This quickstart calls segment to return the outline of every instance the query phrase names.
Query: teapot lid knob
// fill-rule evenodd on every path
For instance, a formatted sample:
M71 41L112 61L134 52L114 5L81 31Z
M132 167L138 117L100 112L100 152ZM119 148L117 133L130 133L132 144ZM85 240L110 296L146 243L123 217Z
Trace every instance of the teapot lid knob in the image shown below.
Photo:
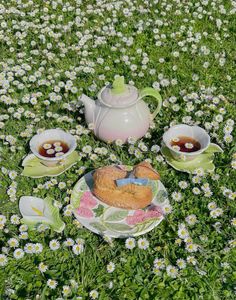
M117 95L120 94L124 93L127 89L124 79L124 76L117 76L114 80L112 84L112 88L111 91L112 93Z

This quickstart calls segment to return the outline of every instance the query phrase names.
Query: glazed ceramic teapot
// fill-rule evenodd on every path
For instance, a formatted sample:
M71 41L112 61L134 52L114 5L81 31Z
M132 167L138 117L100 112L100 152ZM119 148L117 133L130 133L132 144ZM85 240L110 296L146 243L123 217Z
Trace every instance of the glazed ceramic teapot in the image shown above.
M85 105L85 117L87 124L93 124L94 134L100 139L109 142L119 139L126 143L128 137L132 137L138 139L145 135L150 125L150 123L156 116L160 110L162 105L162 99L160 94L153 88L145 88L140 91L135 87L131 85L125 84L123 76L117 76L112 85L106 86L101 89L97 96L98 100L95 101L83 94L81 96L79 100ZM153 96L158 102L157 109L151 114L147 104L141 99L146 96Z

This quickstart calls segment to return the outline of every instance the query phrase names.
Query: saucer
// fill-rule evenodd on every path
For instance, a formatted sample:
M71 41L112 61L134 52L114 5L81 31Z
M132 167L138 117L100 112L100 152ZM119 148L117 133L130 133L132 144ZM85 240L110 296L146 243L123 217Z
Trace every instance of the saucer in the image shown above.
M207 172L213 172L215 168L215 166L213 162L214 157L214 153L219 152L223 153L223 150L217 145L213 143L211 143L207 149L201 154L200 154L194 159L190 161L179 161L175 160L171 154L170 150L166 146L162 145L161 150L162 155L165 157L167 163L175 169L179 171L186 172L192 174L194 174L196 170L200 168Z
M78 181L74 187L71 196L71 204L73 207L73 213L76 218L84 227L93 232L100 235L105 235L114 238L125 238L133 236L138 236L147 233L160 224L165 217L164 215L165 207L170 207L170 206L166 189L160 180L147 183L152 187L153 197L151 204L144 209L130 210L110 206L101 201L92 194L93 186L93 171L90 171L78 180ZM125 170L132 170L132 167L128 166L121 166L128 169Z
M53 177L61 175L63 173L70 168L80 160L79 154L75 151L72 153L61 162L60 165L50 167L43 164L42 163L39 158L37 158L34 154L30 154L25 157L21 165L25 168L24 169L21 175L33 178L39 178L47 176Z

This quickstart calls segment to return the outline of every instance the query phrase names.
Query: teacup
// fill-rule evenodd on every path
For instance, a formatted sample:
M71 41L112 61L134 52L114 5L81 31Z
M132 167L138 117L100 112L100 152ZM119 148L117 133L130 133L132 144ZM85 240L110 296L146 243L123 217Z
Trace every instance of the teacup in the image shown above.
M210 143L210 137L206 131L200 127L198 126L191 126L183 124L181 124L173 126L166 131L163 136L163 141L165 145L170 151L174 159L178 160L179 161L189 161L194 159L199 155L205 151L208 147ZM198 151L190 152L182 152L175 148L172 144L173 140L179 137L187 137L191 138L195 140L200 144L200 148Z
M77 145L76 140L74 136L60 129L48 129L50 130L46 130L41 133L34 136L33 137L30 141L30 148L33 154L40 159L41 163L47 166L52 167L63 163L64 159L74 151ZM45 143L46 143L53 140L62 141L67 145L69 149L67 152L60 156L56 157L48 157L44 156L39 153L40 147Z

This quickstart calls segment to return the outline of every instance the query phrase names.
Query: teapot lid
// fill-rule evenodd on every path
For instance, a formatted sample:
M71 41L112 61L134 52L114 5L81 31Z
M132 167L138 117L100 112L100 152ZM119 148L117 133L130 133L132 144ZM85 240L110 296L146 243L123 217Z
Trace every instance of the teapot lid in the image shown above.
M137 100L138 102L138 89L133 86L126 84L125 84L123 76L120 76L116 77L112 84L103 88L99 93L98 97L101 102L105 105L110 107L123 108L133 105Z

